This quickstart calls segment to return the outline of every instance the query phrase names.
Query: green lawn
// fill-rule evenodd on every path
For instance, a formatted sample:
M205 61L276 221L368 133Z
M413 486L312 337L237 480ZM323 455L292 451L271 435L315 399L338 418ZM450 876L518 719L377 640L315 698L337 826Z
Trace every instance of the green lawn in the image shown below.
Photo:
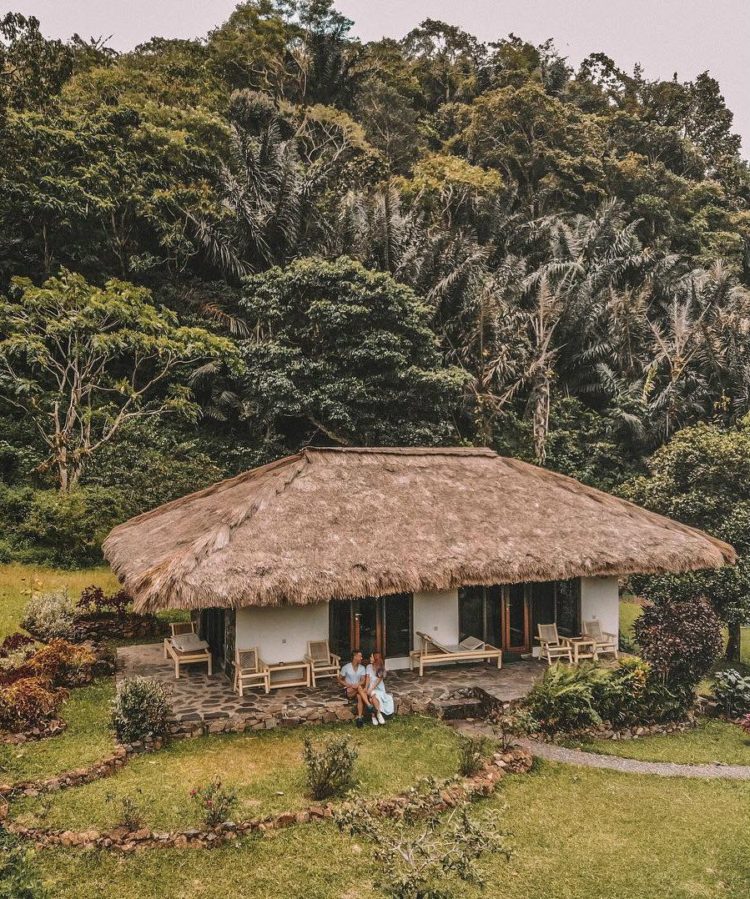
M625 775L542 764L531 775L507 778L494 799L475 805L477 815L488 814L511 833L508 841L515 852L510 861L490 856L482 865L489 886L483 893L468 887L459 894L464 898L501 896L505 899L673 899L745 899L750 893L750 829L745 825L750 808L750 783L689 781ZM112 894L125 899L224 899L228 895L261 899L313 899L379 897L372 885L371 845L340 836L330 824L294 828L213 851L155 850L122 859L105 853L38 851L35 862L54 898L93 899Z
M7 783L56 775L65 771L91 764L108 754L114 746L113 733L109 727L110 717L110 701L114 694L114 683L109 680L103 680L88 686L71 691L70 696L62 708L62 715L68 725L64 733L56 737L16 746L0 743L0 780Z
M242 735L214 736L177 742L157 754L135 757L118 775L41 799L25 799L13 804L13 815L24 823L76 829L113 827L122 808L119 802L108 801L108 797L132 797L141 808L146 823L156 829L189 827L199 822L188 790L217 778L238 788L240 803L236 816L245 819L270 812L302 808L311 801L306 795L302 749L304 737L319 739L334 734L347 734L360 752L357 769L363 795L380 796L401 792L426 775L444 778L457 773L458 760L456 732L434 719L409 716L395 720L383 728L358 730L346 725L276 730Z
M587 750L623 757L652 761L674 762L684 764L697 764L717 762L727 764L750 765L750 738L736 725L717 720L702 720L696 729L680 734L649 736L625 741L597 740L585 743L581 747Z
M0 565L0 640L19 629L25 606L32 592L36 593L67 588L72 598L76 599L85 587L95 584L108 591L117 589L118 583L114 575L108 567L103 566L73 571L13 563Z

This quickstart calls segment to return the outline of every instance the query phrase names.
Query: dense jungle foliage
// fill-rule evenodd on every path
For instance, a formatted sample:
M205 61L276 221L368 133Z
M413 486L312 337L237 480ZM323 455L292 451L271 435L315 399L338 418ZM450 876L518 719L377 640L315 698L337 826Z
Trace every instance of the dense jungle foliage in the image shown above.
M428 19L402 39L361 44L329 0L251 0L202 40L154 39L120 55L100 41L46 39L37 20L10 13L0 20L0 557L72 564L99 559L99 543L112 524L155 504L306 445L483 443L617 491L731 536L745 525L731 516L732 482L720 464L698 485L672 484L679 460L686 460L688 481L704 456L689 451L691 435L708 449L724 440L744 445L750 401L750 173L718 84L707 72L690 81L655 81L595 52L574 70L549 41L536 47L513 35L485 45L454 26ZM656 485L649 489L648 460L679 431L684 450L663 459ZM725 490L723 505L708 502L715 489Z

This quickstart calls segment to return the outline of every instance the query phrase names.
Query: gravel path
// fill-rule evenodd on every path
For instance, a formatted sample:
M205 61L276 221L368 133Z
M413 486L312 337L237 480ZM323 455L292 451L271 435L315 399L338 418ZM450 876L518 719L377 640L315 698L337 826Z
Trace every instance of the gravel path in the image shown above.
M710 764L687 765L674 763L645 761L566 748L557 745L535 740L521 739L518 743L535 756L551 761L628 773L647 774L670 777L707 778L715 779L750 780L750 766Z
M700 764L692 765L673 763L645 761L567 748L541 741L524 738L518 740L518 744L535 756L545 760L586 767L638 774L647 774L666 777L677 777L740 780L750 780L750 766L713 764ZM467 722L464 726L459 725L460 730L470 733L481 733L492 738L493 734L491 729Z

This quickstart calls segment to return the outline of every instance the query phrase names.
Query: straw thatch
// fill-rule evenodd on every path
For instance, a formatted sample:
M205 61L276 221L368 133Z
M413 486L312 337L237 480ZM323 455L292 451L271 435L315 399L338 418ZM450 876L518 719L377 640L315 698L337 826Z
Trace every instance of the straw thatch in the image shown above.
M736 561L733 548L715 538L555 473L481 449L308 449L143 514L115 528L104 543L104 554L135 599L138 611L219 606L298 604L357 596L453 589L461 585L553 580L581 576L676 572L721 566Z

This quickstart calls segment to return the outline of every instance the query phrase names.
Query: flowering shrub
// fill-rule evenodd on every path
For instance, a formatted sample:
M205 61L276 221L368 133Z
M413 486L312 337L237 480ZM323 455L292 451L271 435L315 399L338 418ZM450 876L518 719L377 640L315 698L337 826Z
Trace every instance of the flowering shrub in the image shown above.
M744 676L738 671L734 669L727 669L716 674L713 692L716 699L729 717L750 712L750 677Z
M502 751L506 752L511 749L519 737L536 733L539 729L539 724L531 712L521 707L501 711L490 718L490 722L499 738Z
M29 730L42 725L48 720L54 717L67 695L67 691L54 688L47 679L36 677L25 677L5 686L0 686L0 729L16 733Z
M345 736L333 738L316 747L309 738L305 738L303 755L309 792L313 799L320 800L343 795L355 786L354 766L358 756L357 750Z
M66 590L60 590L32 596L27 605L21 626L35 636L45 641L57 637L68 638L72 636L74 623L74 608Z
M743 716L740 722L740 725L744 732L750 735L750 713Z
M168 732L168 723L171 712L167 685L150 678L137 676L123 681L118 685L116 696L113 702L112 721L117 737L121 742L128 743L153 737L166 736Z
M230 819L231 815L237 804L238 799L236 789L232 787L225 787L220 780L215 780L204 787L194 787L190 793L191 797L196 803L200 811L203 822L208 828L215 827Z
M650 663L656 675L671 688L692 691L702 677L708 673L723 647L721 624L710 603L702 598L687 601L662 600L658 603L647 603L634 625L635 635L643 657Z

